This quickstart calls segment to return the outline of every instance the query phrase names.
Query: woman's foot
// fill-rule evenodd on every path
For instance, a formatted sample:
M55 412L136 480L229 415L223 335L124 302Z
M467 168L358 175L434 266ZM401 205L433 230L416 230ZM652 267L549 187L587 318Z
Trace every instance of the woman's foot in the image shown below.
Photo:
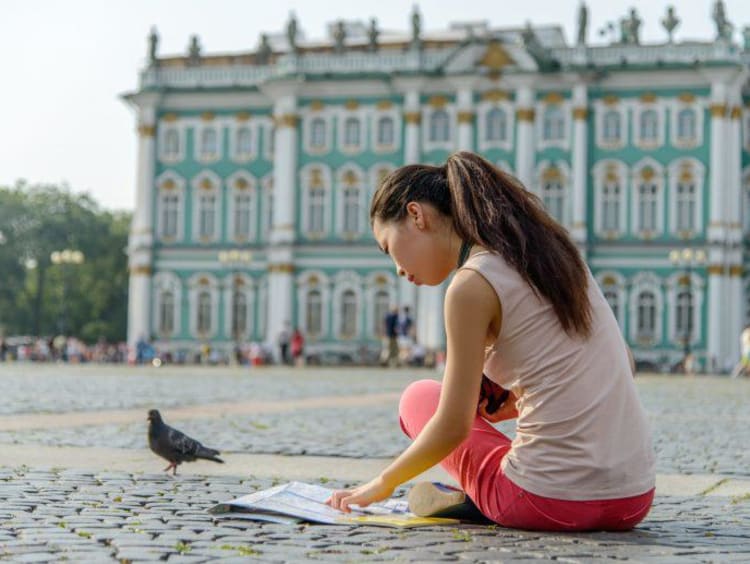
M445 513L459 508L467 502L468 498L464 492L459 489L436 482L419 482L411 488L408 494L408 500L409 510L416 515L424 517L435 516L444 516Z

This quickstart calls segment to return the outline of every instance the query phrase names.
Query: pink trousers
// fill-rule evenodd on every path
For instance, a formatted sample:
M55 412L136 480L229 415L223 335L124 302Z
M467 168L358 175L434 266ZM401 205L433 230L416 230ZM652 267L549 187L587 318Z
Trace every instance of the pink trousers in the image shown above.
M504 475L500 463L511 447L511 441L481 417L476 416L469 436L447 457L441 462L441 466L453 477L486 517L505 527L547 531L589 531L593 530L614 531L630 530L644 519L650 510L655 490L637 496L619 499L580 501L560 500L539 496L522 489ZM420 380L409 385L400 398L399 412L402 429L412 440L418 435L437 409L442 384L433 380Z

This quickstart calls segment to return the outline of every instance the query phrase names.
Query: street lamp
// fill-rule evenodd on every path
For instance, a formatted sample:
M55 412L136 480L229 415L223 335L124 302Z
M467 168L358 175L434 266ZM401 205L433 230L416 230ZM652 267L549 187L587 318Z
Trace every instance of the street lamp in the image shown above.
M693 325L693 311L695 306L695 302L692 291L692 272L695 267L701 266L706 263L706 254L703 250L688 248L670 250L669 258L671 262L674 266L683 268L685 272L684 278L685 282L687 297L687 302L682 309L678 300L677 305L677 315L679 316L681 312L687 319L683 319L684 331L683 343L684 351L683 368L686 373L692 372L692 368L688 365L691 359L691 345ZM679 301L679 293L676 296Z
M247 315L247 311L242 312L245 319L241 319L238 310L238 275L240 270L250 264L252 260L252 253L249 251L243 251L236 249L219 251L218 260L226 268L231 269L231 334L234 345L233 358L239 362L240 338L241 329L245 329L245 322Z
M64 335L67 328L67 307L68 265L81 265L85 260L84 254L79 250L66 249L55 251L50 254L50 259L53 265L60 265L63 267L62 280L62 292L61 319L58 324L60 333Z

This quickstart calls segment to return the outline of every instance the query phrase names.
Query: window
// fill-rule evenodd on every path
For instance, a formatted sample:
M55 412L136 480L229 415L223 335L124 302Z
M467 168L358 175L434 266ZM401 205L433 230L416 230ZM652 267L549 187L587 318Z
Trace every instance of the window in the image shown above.
M395 127L393 118L385 116L378 119L377 124L377 135L376 139L378 145L389 146L394 144L395 138Z
M696 133L696 112L692 109L686 108L679 111L677 115L677 138L678 142L690 142L695 140L697 136Z
M656 334L656 297L652 291L642 291L637 298L637 313L636 326L638 339L644 341L651 341L655 340Z
M658 200L658 188L655 182L643 180L637 186L639 202L637 231L642 232L655 232L658 228L657 218Z
M236 338L247 333L247 328L248 308L247 297L245 293L241 291L235 290L232 296L232 304L233 304L231 325L232 337Z
M311 123L310 142L310 147L313 149L320 150L325 148L327 143L326 136L326 123L324 119L319 117L313 119Z
M164 138L164 156L171 159L177 158L180 152L179 135L178 131L174 128L171 128L166 131Z
M676 295L675 330L676 337L684 342L692 340L693 299L692 293L686 290L682 290Z
M654 109L646 109L640 115L640 141L649 144L657 144L659 140L659 119L657 111Z
M620 226L621 187L619 181L610 179L605 182L602 189L602 201L601 208L602 220L601 224L602 230L607 231L620 232Z
M340 333L341 337L348 338L356 336L357 318L357 300L355 292L352 290L345 290L341 295L341 320Z
M390 297L387 291L383 290L379 290L375 293L374 300L374 311L373 316L374 316L372 328L374 336L381 336L383 332L383 323L386 315L389 311L390 307Z
M548 141L562 141L565 137L565 117L561 107L555 104L546 107L543 116L543 125L542 132L543 140Z
M602 133L602 142L606 144L616 144L621 141L622 125L622 120L620 112L616 110L607 110L604 115Z
M174 331L175 301L173 292L169 291L163 291L160 296L159 319L158 325L160 334L164 336L170 336Z
M234 214L233 223L234 231L233 235L235 239L247 240L251 239L252 199L251 194L246 191L234 194Z
M163 194L161 197L161 212L162 216L161 221L161 235L163 238L172 239L177 237L178 227L178 218L180 203L179 195L175 194Z
M267 160L271 160L273 157L275 149L275 129L271 126L265 127L266 133L266 149L265 149Z
M198 334L205 335L211 332L211 320L212 312L211 295L209 292L204 290L198 294L197 317L197 323L196 325Z
M251 156L253 152L252 140L252 132L250 128L246 127L240 127L236 132L236 156L239 158L247 158Z
M444 110L436 110L430 115L429 132L429 140L432 142L439 142L441 143L450 141L450 121L449 114Z
M358 233L360 230L359 222L360 216L360 189L357 187L345 187L343 195L344 202L343 219L343 233Z
M695 183L687 180L682 180L677 184L676 205L676 225L675 227L677 231L693 231L695 227L694 221L695 211Z
M486 123L485 126L485 137L487 142L501 142L507 140L507 116L505 111L499 108L492 108L485 116Z
M198 234L201 239L209 239L215 237L215 223L217 198L215 194L201 194L198 199L199 209L199 213Z
M206 128L201 131L200 146L200 154L201 158L206 159L214 158L218 156L218 143L216 130L212 128Z
M347 117L344 123L344 138L343 143L344 147L350 149L359 147L360 143L360 119L353 117Z
M271 178L267 183L266 190L265 189L266 197L266 237L269 237L270 233L273 228L274 200L273 182Z
M308 336L315 337L322 335L322 298L321 291L317 289L313 289L307 293L306 306L306 329Z
M309 222L308 231L314 233L323 233L325 230L325 189L322 187L314 187L309 189Z

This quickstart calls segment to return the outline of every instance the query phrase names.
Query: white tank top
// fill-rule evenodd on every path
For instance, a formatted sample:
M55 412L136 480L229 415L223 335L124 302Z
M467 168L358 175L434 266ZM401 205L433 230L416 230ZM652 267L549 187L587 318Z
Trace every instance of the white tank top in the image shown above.
M532 289L500 255L483 250L471 256L462 268L476 271L488 281L497 293L502 309L501 331L496 341L487 351L484 369L489 378L518 396L517 434L501 464L505 475L522 488L540 496L568 500L616 499L639 495L653 489L655 482L655 458L648 425L631 373L627 349L615 317L587 268L588 294L592 309L591 335L587 338L568 335L561 326L550 302L535 295Z

